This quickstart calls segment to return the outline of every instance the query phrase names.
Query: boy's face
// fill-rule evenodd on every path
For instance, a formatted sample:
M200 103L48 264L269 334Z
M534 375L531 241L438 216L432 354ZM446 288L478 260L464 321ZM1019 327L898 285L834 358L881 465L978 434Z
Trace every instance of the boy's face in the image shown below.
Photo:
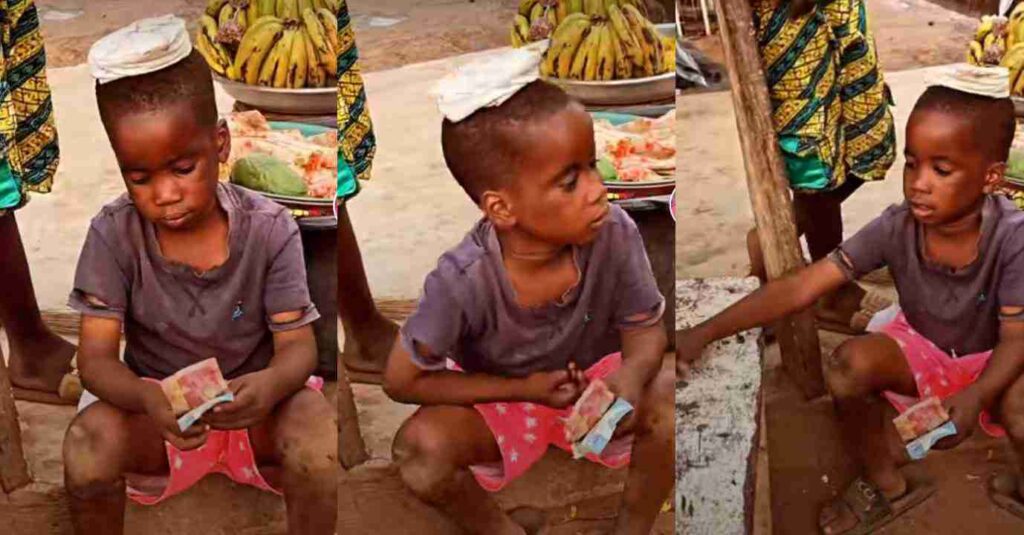
M197 123L195 115L186 103L165 110L124 114L113 119L106 128L130 196L140 213L149 221L166 230L185 230L193 228L217 210L216 192L220 162L225 162L230 151L230 134L223 120L215 128L205 127Z
M913 113L908 121L904 174L904 193L915 219L926 225L939 225L956 221L964 217L977 207L980 199L1002 180L1005 162L994 162L975 137L969 118L934 110L921 110Z
M499 193L484 194L484 209L499 228L517 227L544 242L561 245L573 244L581 245L592 241L607 217L609 209L606 190L595 166L596 158L593 125L589 114L580 106L572 105L564 110L535 123L522 127L520 142L524 144L523 156L516 165L515 176L508 188ZM504 206L495 200L501 196Z

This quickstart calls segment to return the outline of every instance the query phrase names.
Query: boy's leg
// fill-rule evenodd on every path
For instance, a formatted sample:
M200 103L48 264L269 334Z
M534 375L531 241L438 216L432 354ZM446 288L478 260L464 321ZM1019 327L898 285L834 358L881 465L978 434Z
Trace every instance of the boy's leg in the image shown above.
M999 420L1006 430L1017 466L1017 499L1024 503L1024 375L1016 380L1003 395L998 412Z
M282 468L281 486L285 496L289 533L308 535L334 534L336 527L338 500L337 496L340 467L337 456L338 446L337 413L323 395L308 388L304 388L279 404L265 424L250 429L250 439L257 462L274 464Z
M615 534L620 535L632 534L643 535L650 533L662 505L673 489L674 475L674 411L675 377L672 360L666 359L658 374L645 390L644 398L639 403L632 456L621 509L616 523Z
M4 291L0 292L0 324L6 331L9 338L11 352L8 364L12 384L18 387L49 392L56 392L64 375L70 371L70 362L75 352L75 347L50 331L43 323L35 295L27 259L13 211L0 217L0 280L4 281Z
M377 373L382 371L398 331L398 325L384 318L376 308L369 287L359 248L347 210L343 203L338 210L337 252L338 288L338 313L345 330L345 347L343 351L346 366L354 370Z
M824 368L826 382L833 398L846 451L853 457L862 476L877 487L890 500L900 497L907 492L907 481L898 469L908 459L891 421L897 413L880 394L886 390L909 396L917 396L917 389L913 374L899 345L890 337L880 334L870 334L848 340L837 348L827 359ZM847 509L838 510L830 506L823 513L823 519L832 519L831 525L837 533L857 522Z
M124 515L126 498L124 473L166 474L168 470L166 451L162 437L146 416L127 413L101 401L95 403L76 416L67 430L63 445L65 488L69 495L72 523L77 534L118 534L124 532Z
M432 406L421 408L403 424L394 442L393 453L404 483L420 499L442 511L469 533L493 535L520 535L525 532L504 513L493 498L476 481L468 467L472 465L498 462L502 460L499 447L482 416L472 407Z

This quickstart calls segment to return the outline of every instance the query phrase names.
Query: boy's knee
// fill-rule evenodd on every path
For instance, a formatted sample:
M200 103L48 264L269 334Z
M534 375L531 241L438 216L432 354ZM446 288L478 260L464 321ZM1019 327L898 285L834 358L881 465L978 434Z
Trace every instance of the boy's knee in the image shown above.
M393 457L399 468L401 478L407 487L416 495L428 500L442 494L454 475L456 468L446 457L445 440L443 434L426 420L414 415L404 423L397 435L393 445Z
M287 408L279 413L274 435L275 447L281 459L281 464L286 471L297 472L307 476L322 475L333 476L338 467L337 450L338 437L335 412L322 395L311 391L301 391L288 401Z
M671 434L674 428L675 368L663 366L648 386L644 394L642 414L637 431L639 433L659 433L666 432Z
M75 496L86 498L123 490L123 476L122 469L125 452L125 444L129 444L130 439L124 417L104 407L97 407L94 411L82 414L74 419L66 432L63 447L63 458L65 470L65 486L68 492Z
M824 373L830 391L834 397L843 398L861 397L869 394L873 369L872 353L864 350L865 346L855 338L843 343L827 358Z

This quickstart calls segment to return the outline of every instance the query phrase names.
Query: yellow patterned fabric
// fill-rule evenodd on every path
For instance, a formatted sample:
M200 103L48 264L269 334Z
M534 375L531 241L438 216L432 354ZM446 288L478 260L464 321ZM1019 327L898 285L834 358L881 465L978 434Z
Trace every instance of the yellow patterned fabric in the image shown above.
M5 162L0 168L0 215L6 209L14 209L26 203L28 191L45 193L50 191L58 162L58 146L50 92L45 73L45 56L36 7L31 0L0 0L0 46L2 53L0 60L0 157Z
M342 0L338 15L339 52L338 63L338 104L337 108L338 138L341 155L359 180L366 180L370 178L372 162L376 149L376 143L362 78L360 72L354 33L346 2Z
M756 34L773 106L773 120L785 155L820 160L826 185L813 188L828 190L840 186L849 175L865 181L882 180L895 159L895 132L890 108L891 98L878 65L875 44L869 30L863 0L819 0L811 11L803 16L791 16L791 0L754 0ZM795 189L803 189L790 171L790 181Z

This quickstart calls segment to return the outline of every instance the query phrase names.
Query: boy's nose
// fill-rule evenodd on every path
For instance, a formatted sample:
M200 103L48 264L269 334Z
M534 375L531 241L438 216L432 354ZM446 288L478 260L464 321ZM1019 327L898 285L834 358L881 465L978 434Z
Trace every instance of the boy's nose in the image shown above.
M180 186L174 178L163 178L157 180L155 191L154 200L157 205L162 206L173 204L180 201L182 197Z

